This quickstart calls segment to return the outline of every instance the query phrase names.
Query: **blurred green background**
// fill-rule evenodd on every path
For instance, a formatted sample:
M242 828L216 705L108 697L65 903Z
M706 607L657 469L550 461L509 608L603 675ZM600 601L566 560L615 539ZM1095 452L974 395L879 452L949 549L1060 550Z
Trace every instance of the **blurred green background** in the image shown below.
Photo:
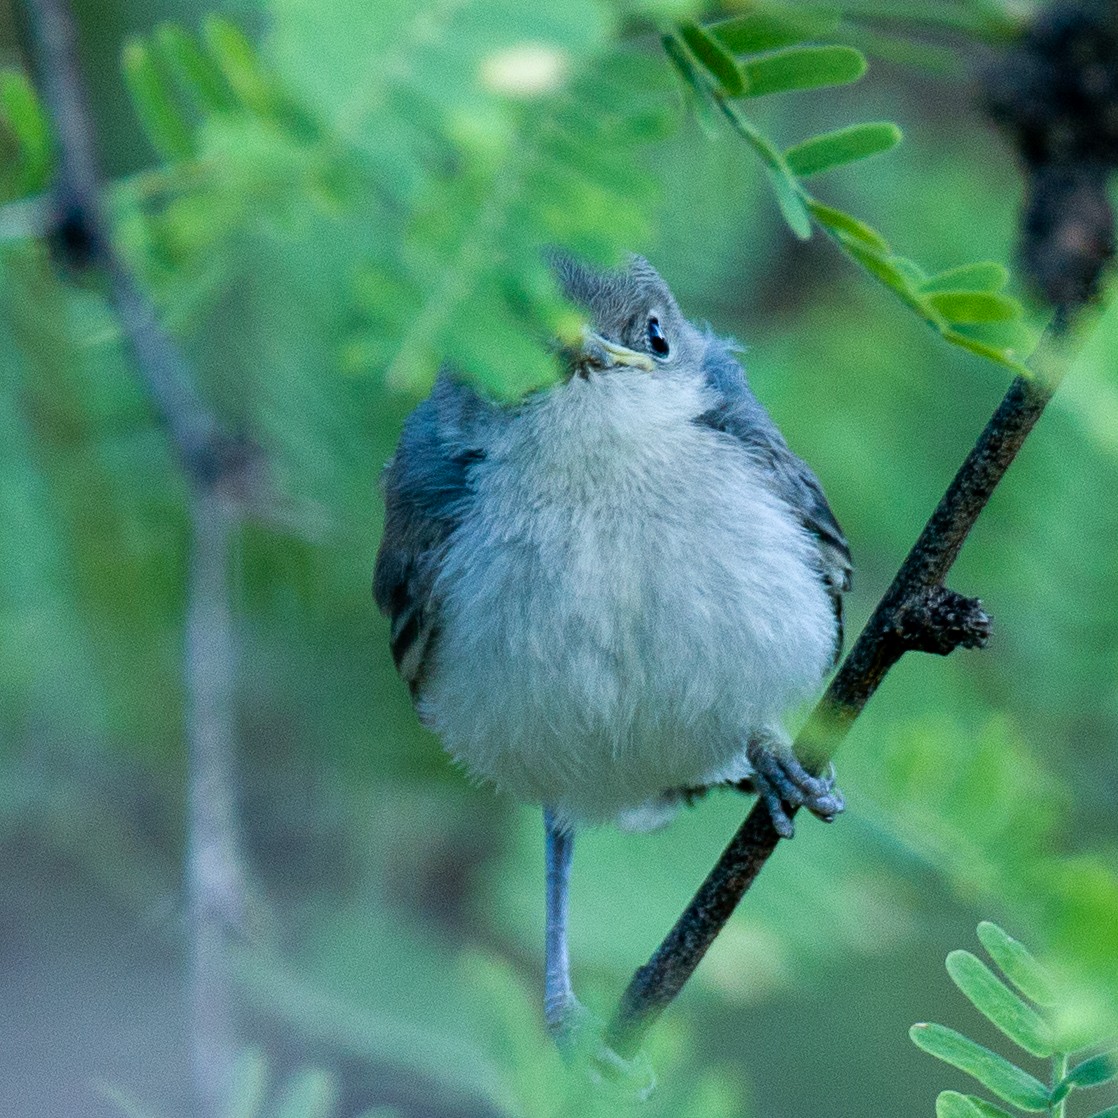
M368 589L381 520L377 475L444 352L493 391L516 392L547 370L543 328L560 314L535 253L558 242L606 263L641 250L669 280L687 314L743 341L753 387L823 482L856 556L847 632L856 633L1009 381L1006 372L947 346L819 236L800 244L784 228L758 162L730 134L712 139L683 114L650 23L685 3L523 5L505 0L280 0L218 4L84 0L73 6L120 245L186 351L206 400L262 446L285 506L284 524L250 521L237 532L232 592L239 648L236 761L252 892L249 929L234 951L243 1040L266 1052L275 1091L298 1068L322 1068L341 1114L462 1115L589 1113L592 1106L559 1071L537 1013L542 969L542 825L537 813L470 786L416 722ZM998 624L988 652L902 661L858 723L838 759L849 811L829 829L807 820L781 849L652 1040L661 1086L646 1113L780 1117L931 1114L937 1090L966 1082L910 1045L908 1025L933 1018L991 1038L941 968L987 916L1047 953L1073 986L1068 1020L1099 1026L1118 1002L1118 687L1118 375L1118 314L1104 315L1079 362L967 544L951 585L982 598ZM45 245L3 225L0 281L0 1113L32 1117L120 1115L122 1092L153 1116L190 1112L185 1005L183 642L187 490L98 282L61 271ZM857 120L896 119L908 137L897 151L819 180L818 195L874 222L900 250L933 271L981 258L1012 262L1020 184L1013 157L978 111L966 71L973 54L957 42L955 74L876 60L863 82L841 90L766 99L755 118L783 144ZM729 794L709 797L658 835L580 834L574 866L572 948L576 987L603 1014L679 912L748 806ZM169 18L196 36L208 11L226 14L257 43L268 89L250 111L191 113L182 150L155 150L121 76L122 47ZM493 60L528 43L551 50L552 89L509 84ZM0 62L27 70L17 19L0 12Z

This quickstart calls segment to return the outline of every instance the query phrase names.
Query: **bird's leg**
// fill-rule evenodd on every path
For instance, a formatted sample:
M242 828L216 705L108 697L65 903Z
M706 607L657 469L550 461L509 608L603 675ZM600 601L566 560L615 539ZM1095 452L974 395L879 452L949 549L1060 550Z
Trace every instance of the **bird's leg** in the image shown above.
M559 823L552 809L544 809L546 836L546 916L545 949L545 1019L549 1032L561 1042L570 1030L578 1005L571 986L567 934L567 925L570 869L573 851L573 831Z
M774 737L755 737L748 745L746 754L754 773L749 781L768 808L776 831L784 838L794 837L794 826L788 808L805 807L823 821L830 822L845 808L844 798L836 786L833 765L825 777L814 776L805 769L786 742Z

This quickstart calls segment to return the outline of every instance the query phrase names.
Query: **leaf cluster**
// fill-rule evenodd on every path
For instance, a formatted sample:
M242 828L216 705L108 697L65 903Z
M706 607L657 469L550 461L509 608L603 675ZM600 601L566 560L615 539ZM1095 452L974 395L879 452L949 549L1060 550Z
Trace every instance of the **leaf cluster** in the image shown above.
M664 49L679 76L688 99L710 128L720 115L764 164L779 207L790 229L800 239L810 239L814 226L823 230L862 271L894 293L913 312L950 343L1028 376L1020 351L1027 338L1021 329L1022 307L1003 292L1009 274L994 262L963 265L931 276L914 262L896 253L882 234L855 216L822 202L807 188L806 178L886 152L902 140L900 128L888 122L863 122L811 137L783 149L762 131L746 113L741 105L764 95L846 85L863 77L867 65L864 53L847 45L817 45L806 42L834 31L838 15L789 11L774 6L706 26L684 22L663 37Z
M978 924L977 936L1001 975L969 951L957 950L947 956L946 970L959 990L990 1023L1028 1055L1052 1060L1052 1075L1047 1084L1014 1062L953 1029L937 1024L916 1024L910 1031L911 1040L921 1049L973 1077L999 1099L1019 1111L1063 1118L1066 1100L1073 1092L1094 1088L1118 1079L1118 1049L1077 1056L1063 1048L1050 1015L1057 1001L1051 979L1028 949L991 921ZM939 1095L936 1107L937 1118L1012 1118L1011 1112L980 1097L947 1090ZM1118 1107L1107 1107L1090 1118L1116 1118Z

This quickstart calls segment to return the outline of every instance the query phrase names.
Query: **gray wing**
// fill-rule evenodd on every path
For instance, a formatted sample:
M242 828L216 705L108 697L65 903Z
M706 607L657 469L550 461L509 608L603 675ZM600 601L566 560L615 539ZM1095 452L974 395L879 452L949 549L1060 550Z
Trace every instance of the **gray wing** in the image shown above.
M374 570L373 591L377 606L391 619L391 651L398 671L416 698L422 686L427 655L438 626L438 607L433 591L446 541L467 513L472 499L470 470L485 454L485 432L499 412L466 386L443 372L430 395L407 419L395 454L384 470L383 485L386 510L384 531Z
M816 544L820 576L834 603L837 625L835 660L841 654L843 637L842 594L850 589L852 569L851 555L845 536L828 503L818 480L808 466L790 450L776 425L749 388L744 372L724 343L709 335L704 367L708 383L718 394L719 404L700 417L701 421L740 440L767 472L779 494L796 513Z

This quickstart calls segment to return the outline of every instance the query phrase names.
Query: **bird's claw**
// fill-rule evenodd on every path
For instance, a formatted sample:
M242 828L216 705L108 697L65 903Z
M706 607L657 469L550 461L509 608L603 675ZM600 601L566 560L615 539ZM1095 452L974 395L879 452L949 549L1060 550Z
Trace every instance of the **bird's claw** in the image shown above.
M806 808L824 822L832 822L845 808L844 797L836 786L834 766L830 765L826 776L815 776L807 771L787 746L775 748L758 742L750 745L748 755L753 771L752 783L769 810L775 830L783 838L792 838L795 830L790 809Z

